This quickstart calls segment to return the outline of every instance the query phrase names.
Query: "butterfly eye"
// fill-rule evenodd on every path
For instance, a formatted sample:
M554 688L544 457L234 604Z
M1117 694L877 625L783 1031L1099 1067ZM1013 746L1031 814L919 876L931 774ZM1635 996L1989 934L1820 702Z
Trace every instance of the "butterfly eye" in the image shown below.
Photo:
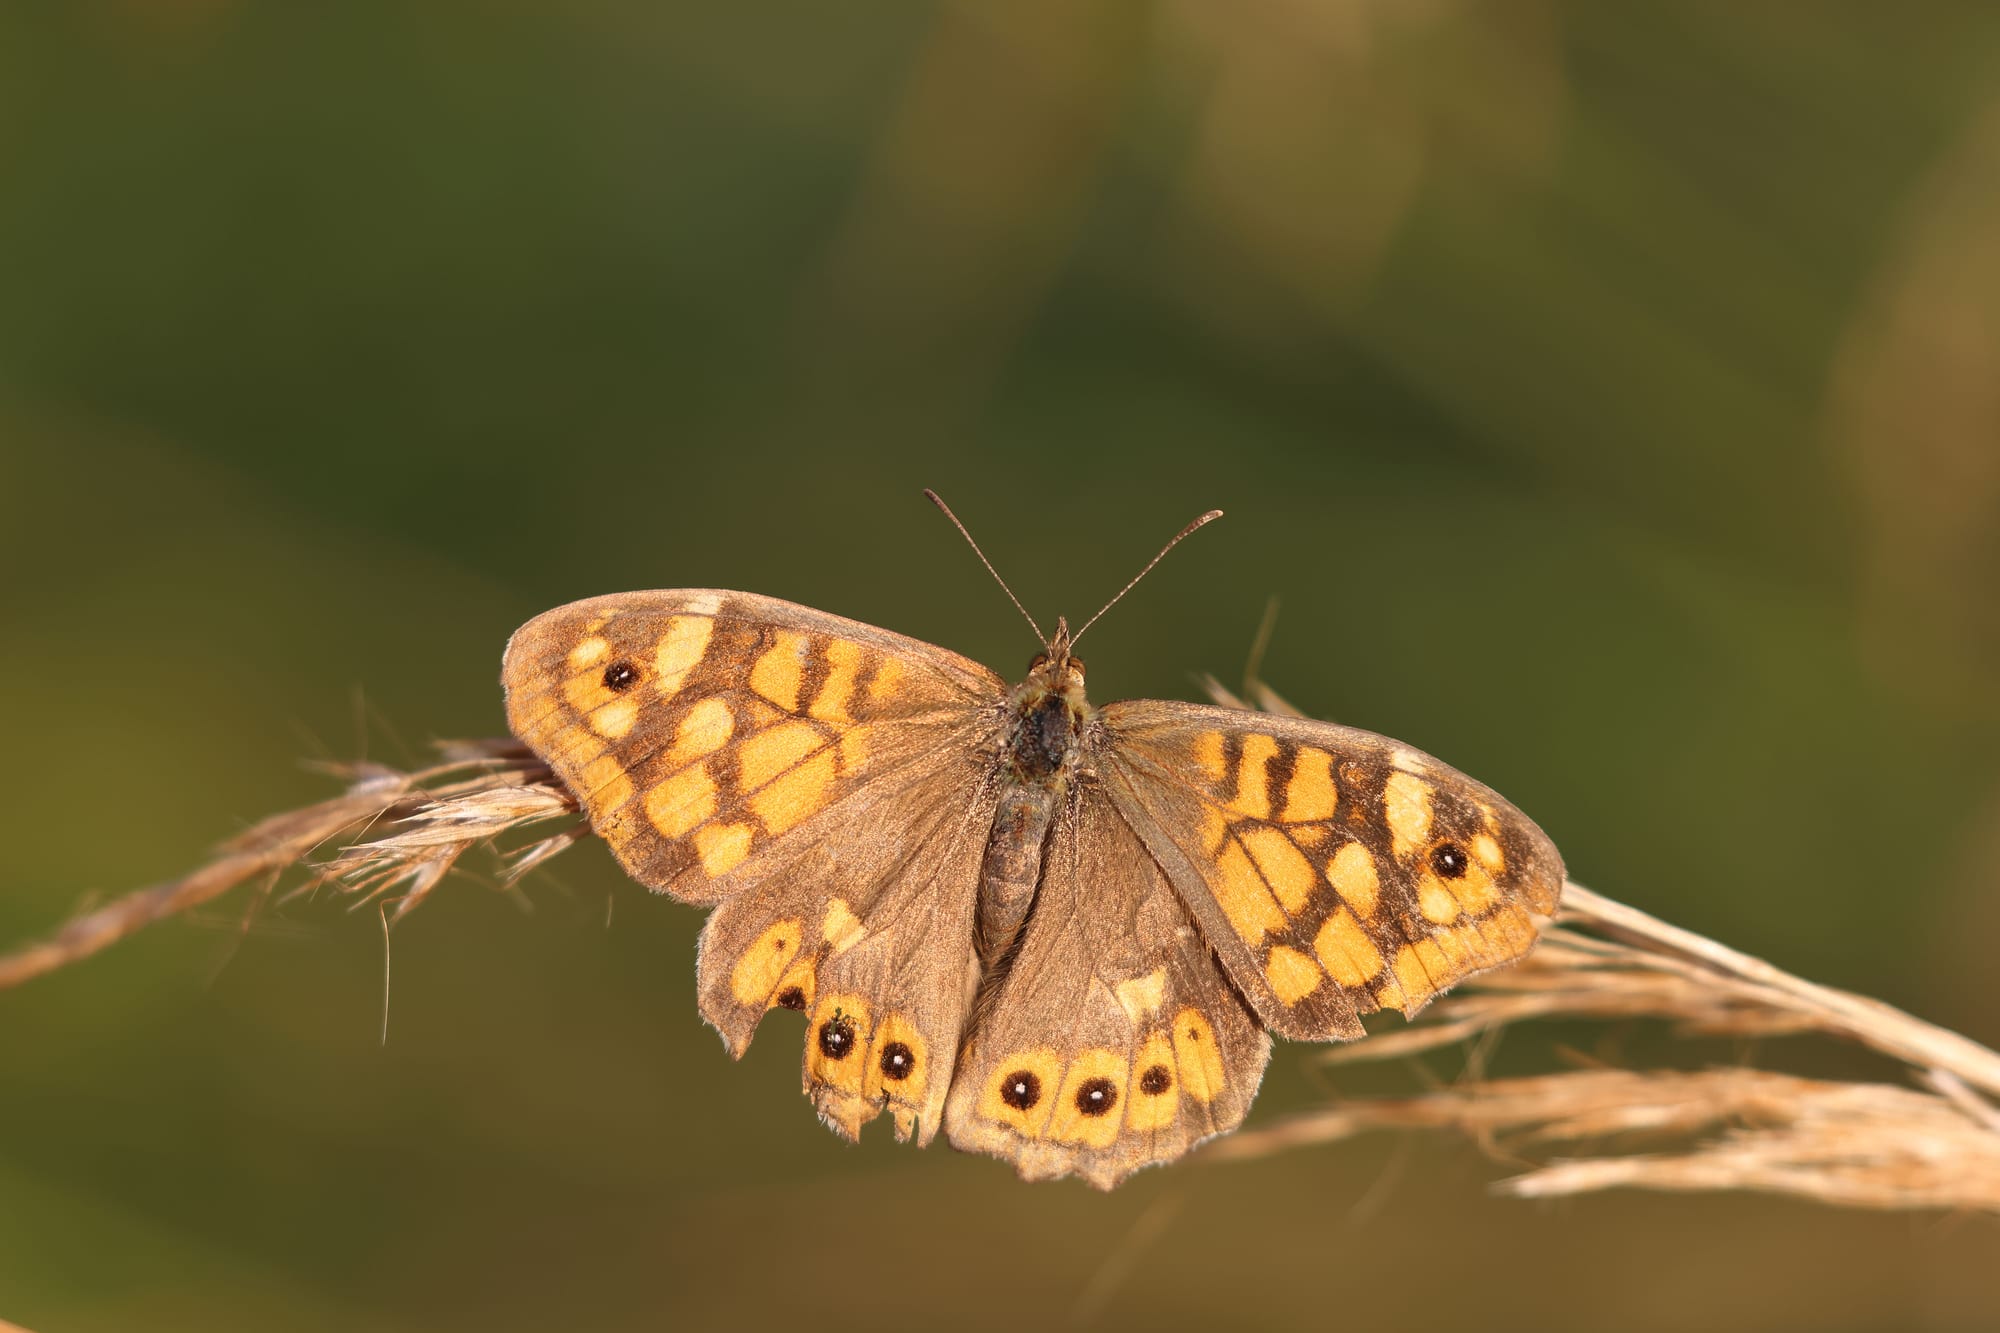
M1433 869L1442 879L1457 879L1463 877L1469 869L1469 861L1465 849L1452 841L1439 844L1431 850L1430 862Z
M637 682L639 675L637 668L631 663L626 661L618 661L605 668L602 679L605 686L610 689L622 692Z
M1086 671L1086 665L1082 659L1073 657L1069 661L1069 669L1078 681L1082 681Z
M1029 668L1030 673L1037 671L1047 665L1048 657L1046 653L1038 653L1031 660Z

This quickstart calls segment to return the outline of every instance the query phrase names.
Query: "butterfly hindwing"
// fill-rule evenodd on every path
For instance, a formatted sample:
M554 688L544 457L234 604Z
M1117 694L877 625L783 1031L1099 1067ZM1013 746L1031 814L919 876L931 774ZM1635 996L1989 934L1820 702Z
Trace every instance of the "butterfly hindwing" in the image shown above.
M995 787L961 762L931 778L931 787L900 788L897 807L886 811L858 801L848 816L753 888L722 902L704 927L697 973L701 1012L740 1056L765 1012L784 1007L807 1014L804 1085L824 1121L850 1139L883 1109L891 1111L899 1137L928 1142L939 1128L976 976L972 939L979 866L995 804Z
M1176 1158L1201 1140L1240 1124L1255 1094L1269 1051L1269 1037L1220 971L1205 940L1154 860L1094 783L1073 788L1051 834L1035 904L1012 956L985 992L947 1104L947 1130L954 1146L1011 1160L1026 1179L1076 1174L1105 1189L1140 1167Z
M1322 722L1183 703L1132 701L1103 708L1102 763L1114 798L1174 880L1231 976L1273 1032L1300 1040L1362 1036L1357 1015L1386 1007L1413 1015L1438 993L1472 973L1513 961L1529 951L1537 936L1532 914L1552 912L1563 880L1562 860L1540 828L1490 789L1427 756L1378 735Z
M1004 684L989 671L940 648L776 599L714 589L610 595L572 603L529 621L511 639L502 665L510 725L583 803L593 827L636 880L690 902L710 904L761 880L784 856L786 838L807 842L840 805L879 782L903 787L919 781L925 768L987 748Z

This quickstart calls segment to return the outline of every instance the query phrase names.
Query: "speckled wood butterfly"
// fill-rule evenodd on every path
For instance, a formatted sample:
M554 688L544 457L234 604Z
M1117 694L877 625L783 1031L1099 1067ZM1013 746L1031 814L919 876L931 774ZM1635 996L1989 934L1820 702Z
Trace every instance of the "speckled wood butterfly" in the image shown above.
M1361 1038L1360 1015L1385 1007L1411 1014L1465 976L1524 956L1565 879L1558 851L1532 821L1490 789L1399 743L1361 730L1287 716L1176 702L1088 703L1074 636L1061 621L1020 684L930 644L770 597L711 589L595 596L539 615L512 636L502 668L511 727L572 791L625 870L644 885L714 910L701 934L699 1008L739 1056L771 1008L808 1014L803 1083L824 1122L849 1139L886 1109L900 1138L927 1143L942 1129L956 1147L1010 1159L1028 1179L1076 1174L1101 1188L1239 1125L1254 1098L1274 1034L1299 1041Z

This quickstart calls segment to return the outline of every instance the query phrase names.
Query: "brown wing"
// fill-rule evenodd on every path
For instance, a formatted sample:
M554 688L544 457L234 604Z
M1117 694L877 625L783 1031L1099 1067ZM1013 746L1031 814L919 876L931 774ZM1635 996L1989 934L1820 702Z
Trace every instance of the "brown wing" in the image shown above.
M1302 1040L1363 1036L1357 1015L1386 1007L1413 1015L1444 989L1475 972L1519 959L1535 944L1534 914L1552 913L1565 875L1559 854L1537 826L1497 793L1428 756L1373 733L1316 721L1184 703L1132 701L1103 708L1094 752L1112 798L1168 873L1233 980L1273 1032Z
M511 637L502 666L510 726L582 801L592 824L633 878L689 902L711 904L760 881L787 856L786 838L808 843L850 797L867 788L879 810L892 789L922 782L974 754L991 754L1004 683L989 670L937 647L780 600L738 592L679 590L610 595L572 603L532 619Z
M849 1136L889 1104L903 1133L935 1134L967 1007L979 860L996 798L998 712L1005 684L984 668L934 646L775 599L714 589L625 593L572 603L529 621L510 640L502 669L511 726L583 803L591 823L633 878L691 903L720 905L703 930L699 976L702 1012L740 1056L763 1015L775 1006L807 1010L806 1085L826 1121Z
M1255 1017L1223 976L1207 944L1155 861L1094 782L1080 781L1052 832L1040 887L1016 952L981 1004L946 1109L946 1129L954 1146L1011 1160L1025 1179L1078 1175L1107 1189L1140 1167L1177 1158L1202 1139L1235 1128L1249 1109L1269 1054L1269 1041Z
M970 772L932 785L900 789L894 808L879 808L866 792L846 803L841 817L756 886L721 903L703 930L698 968L699 1006L734 1054L742 1054L764 1013L779 1006L807 1013L804 1086L826 1124L851 1139L884 1108L892 1111L898 1137L929 1143L939 1126L977 973L972 941L980 862L995 806L994 786Z

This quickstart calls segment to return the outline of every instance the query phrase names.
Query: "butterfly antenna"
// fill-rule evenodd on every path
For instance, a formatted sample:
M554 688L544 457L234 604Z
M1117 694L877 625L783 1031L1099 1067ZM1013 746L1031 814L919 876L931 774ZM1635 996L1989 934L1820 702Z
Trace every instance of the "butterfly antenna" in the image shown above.
M940 496L926 487L923 493L956 527L992 576L1030 625L1039 640L1045 644L1049 642L1048 638L1002 578L963 524Z
M1223 516L1223 511L1218 509L1206 512L1189 523L1160 549L1157 555L1072 636L1072 643L1079 639L1107 611L1120 600L1178 544L1197 530Z

